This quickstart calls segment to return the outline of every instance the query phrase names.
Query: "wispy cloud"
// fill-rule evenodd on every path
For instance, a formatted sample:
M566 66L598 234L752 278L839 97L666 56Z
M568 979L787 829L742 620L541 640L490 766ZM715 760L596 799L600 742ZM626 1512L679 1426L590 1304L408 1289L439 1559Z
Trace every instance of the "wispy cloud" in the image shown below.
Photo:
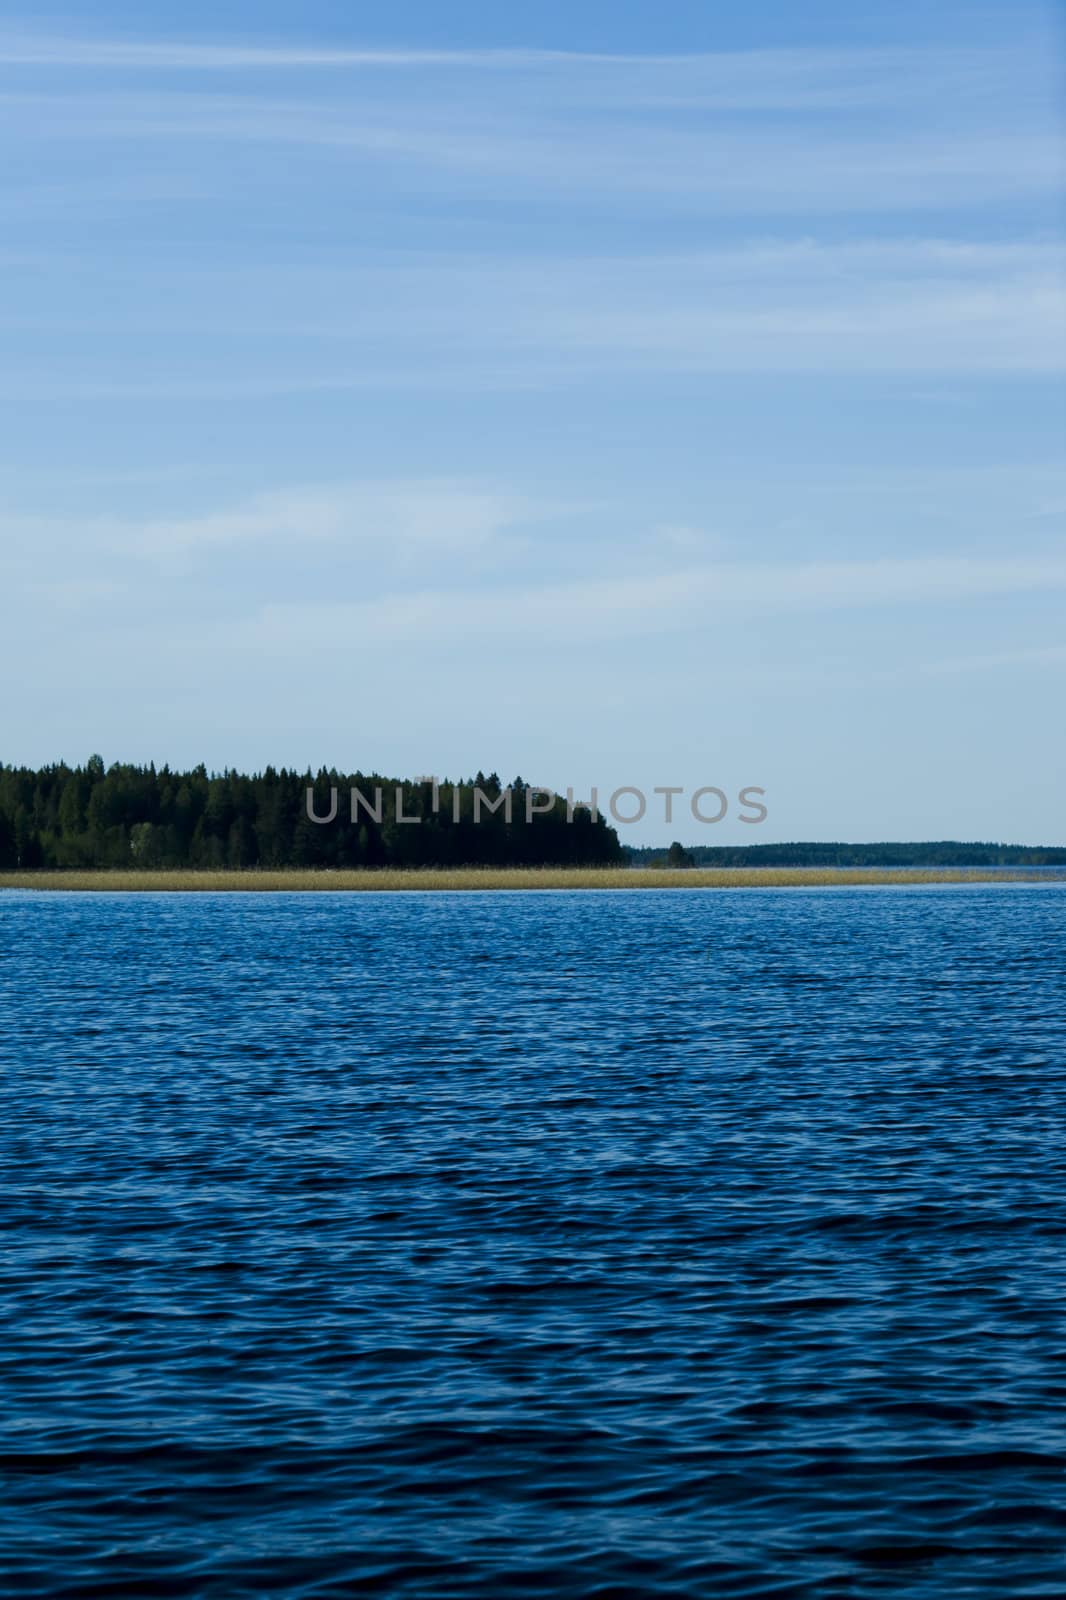
M226 511L187 518L148 522L128 531L121 541L138 554L167 555L232 544L324 540L362 548L371 547L390 557L481 548L529 510L512 496L486 489L445 480L414 483L367 483L265 493Z
M1015 558L951 554L830 560L793 558L791 542L772 553L720 518L713 531L693 522L644 522L603 503L577 503L492 482L446 477L309 484L275 489L173 517L12 516L7 519L4 568L11 592L26 584L43 593L59 572L64 580L151 589L159 572L184 575L194 589L221 562L251 562L235 608L248 621L250 607L283 631L351 623L363 638L409 637L417 629L456 643L475 638L625 638L740 624L746 620L813 613L933 605L953 607L991 596L1005 597L1066 589L1066 560L1035 550Z
M776 103L783 89L790 98L812 90L819 99L830 89L834 103L867 104L878 83L912 87L917 77L940 83L948 75L986 86L1031 57L1031 50L959 47L761 48L682 52L618 51L523 47L430 48L409 46L361 48L297 44L259 44L32 33L8 28L0 32L0 64L63 69L202 72L233 71L289 72L310 69L480 69L510 74L548 71L565 76L576 69L620 76L631 83L633 68L641 73L644 92L658 86L657 72L690 89L746 89L750 98L741 103L763 109Z
M508 69L584 58L566 51L511 50L356 49L199 43L195 41L112 39L71 36L0 33L0 64L39 67L181 71L288 70L311 68L446 68L479 66ZM612 59L593 56L589 60Z
M926 559L791 563L726 562L637 578L601 578L518 588L423 590L380 595L372 603L270 604L237 626L248 643L282 647L311 645L328 637L359 643L413 641L474 645L480 643L593 643L736 626L759 619L811 613L951 604L1066 588L1066 560L1008 561L932 558Z
M1020 37L997 47L756 48L678 53L588 51L533 48L351 48L335 46L32 34L11 29L0 32L0 63L10 68L43 69L132 80L156 74L233 78L325 76L331 81L388 82L402 95L404 79L428 84L447 94L450 83L462 84L461 101L492 97L492 79L504 80L496 113L535 108L544 117L546 87L555 112L580 112L586 135L588 113L636 113L648 118L664 112L825 114L925 108L937 126L948 104L955 122L975 117L985 122L1007 105L1014 122L1055 114L1059 91L1051 53ZM346 131L323 118L298 128L291 107L287 127L279 126L274 138L359 142L358 128ZM208 127L200 115L200 130L219 134L228 124L217 120ZM249 121L244 136L267 137Z
M963 243L921 238L825 244L809 239L772 239L695 254L600 257L480 258L404 255L327 270L252 266L240 272L189 270L174 278L165 265L149 279L109 267L105 278L82 271L64 314L49 320L49 331L80 327L102 332L111 320L126 332L182 334L184 356L161 375L78 374L74 393L221 393L263 397L273 393L444 385L518 387L607 371L730 372L1048 373L1066 367L1066 256L1052 243ZM256 339L269 351L281 335L290 342L287 371L231 360L226 351L234 341ZM4 322L18 328L18 296L12 292ZM67 379L55 372L46 379L51 393L67 392ZM43 379L10 374L30 394Z
M436 102L421 96L405 103L328 102L169 91L152 94L124 92L107 94L11 94L0 95L0 109L24 136L41 139L166 140L286 146L341 152L365 162L411 165L481 179L510 179L546 187L558 195L590 189L712 202L734 213L869 212L970 206L983 199L1050 190L1062 180L1063 160L1057 128L1010 124L981 132L937 123L879 134L862 125L849 132L747 123L741 118L682 125L675 120L586 116L587 108L547 111L540 100L527 107L514 100L482 104L476 97Z
M170 518L9 519L9 550L22 549L24 568L48 547L71 558L80 547L93 549L97 560L133 557L167 565L234 549L270 549L294 570L308 546L327 545L348 553L358 551L380 565L427 564L436 557L480 552L535 514L532 502L491 486L448 479L366 481L272 490L241 500L221 509ZM536 507L536 515L543 517L550 508Z

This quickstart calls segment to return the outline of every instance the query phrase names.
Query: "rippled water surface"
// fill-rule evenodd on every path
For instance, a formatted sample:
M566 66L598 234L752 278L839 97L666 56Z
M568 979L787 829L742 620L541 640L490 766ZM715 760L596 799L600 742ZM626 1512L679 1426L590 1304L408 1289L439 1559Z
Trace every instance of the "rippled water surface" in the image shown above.
M2 1147L0 1591L51 1596L590 1596L1056 1596L1066 1594L1066 1084L1066 890L997 888L436 895L0 895Z

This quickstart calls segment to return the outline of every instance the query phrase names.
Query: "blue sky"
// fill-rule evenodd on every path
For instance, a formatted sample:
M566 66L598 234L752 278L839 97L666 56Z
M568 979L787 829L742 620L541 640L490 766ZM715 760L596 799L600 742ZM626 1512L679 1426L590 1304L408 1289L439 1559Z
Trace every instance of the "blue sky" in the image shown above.
M160 4L10 9L0 27L2 349L0 609L4 760L131 759L246 766L313 763L458 776L482 767L556 786L763 785L770 815L763 827L644 824L623 833L631 842L962 837L1064 843L1062 704L1066 700L1062 32L1053 6L947 4L547 5Z

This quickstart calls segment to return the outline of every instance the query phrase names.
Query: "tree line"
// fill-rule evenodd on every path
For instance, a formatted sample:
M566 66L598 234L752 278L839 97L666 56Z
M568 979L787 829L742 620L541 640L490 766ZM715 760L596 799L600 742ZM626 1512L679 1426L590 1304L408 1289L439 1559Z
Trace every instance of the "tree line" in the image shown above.
M990 842L934 841L928 842L835 843L801 842L739 846L695 846L685 849L676 841L665 856L661 849L625 847L624 854L632 866L670 865L720 867L866 867L1066 866L1066 847L1010 845Z
M186 771L118 763L108 766L95 754L81 767L62 763L35 769L0 764L0 867L28 869L97 868L219 868L610 865L624 860L616 832L586 807L574 807L570 821L564 799L527 819L527 784L519 777L510 785L510 821L499 801L506 794L497 773L460 781L408 780L322 768L315 773L269 767L250 775L231 770L211 774L203 764ZM335 818L324 824L309 816L308 789L316 817L329 816L334 790L338 798ZM369 800L353 816L349 798L353 788ZM381 789L380 821L375 818L374 796ZM489 803L475 801L478 789Z

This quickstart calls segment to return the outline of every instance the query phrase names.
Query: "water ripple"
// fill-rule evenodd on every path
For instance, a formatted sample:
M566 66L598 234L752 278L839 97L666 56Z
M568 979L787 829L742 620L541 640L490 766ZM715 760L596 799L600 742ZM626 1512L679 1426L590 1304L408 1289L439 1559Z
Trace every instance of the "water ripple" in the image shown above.
M0 1522L4 1594L43 1596L536 1597L1061 1597L1066 1506L1066 1138L1066 894L1057 888L362 896L0 896L2 1184Z

